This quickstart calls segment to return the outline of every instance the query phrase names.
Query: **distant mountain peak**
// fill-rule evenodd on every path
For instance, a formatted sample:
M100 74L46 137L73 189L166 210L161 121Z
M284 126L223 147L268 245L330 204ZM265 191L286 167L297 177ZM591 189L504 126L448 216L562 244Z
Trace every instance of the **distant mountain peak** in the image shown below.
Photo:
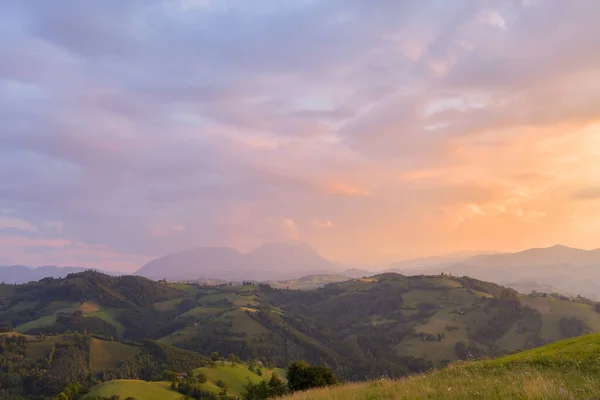
M256 280L291 279L303 275L319 273L332 273L337 271L336 265L323 258L315 249L305 242L294 240L264 243L245 255L230 247L201 247L172 254L153 260L141 267L135 274L155 279L183 280L203 278L231 280L229 281Z

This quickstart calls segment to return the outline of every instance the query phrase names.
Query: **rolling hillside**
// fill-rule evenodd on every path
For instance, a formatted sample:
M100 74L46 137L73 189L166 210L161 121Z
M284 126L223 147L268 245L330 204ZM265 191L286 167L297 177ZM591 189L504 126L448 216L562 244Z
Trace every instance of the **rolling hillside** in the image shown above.
M218 361L215 365L197 368L193 370L193 377L202 376L206 378L205 382L196 383L195 386L207 393L217 396L223 389L219 385L226 387L229 396L239 396L243 393L248 382L257 383L264 379L268 379L275 371L285 382L285 370L260 367L260 376L255 368L249 368L249 364L239 363L232 364L225 361ZM123 399L130 397L142 400L163 399L179 399L183 396L178 392L171 389L171 382L162 381L152 382L130 379L117 379L102 383L93 387L82 399L98 396L108 397L116 395Z
M324 400L343 399L352 400L385 399L536 399L594 399L600 397L600 334L595 334L574 339L566 340L540 348L489 361L457 363L439 371L399 380L382 379L298 393L289 397L290 400Z
M109 398L113 396L118 396L123 399L130 398L148 400L180 400L183 395L169 388L169 383L163 382L149 382L138 380L112 380L99 385L95 387L87 394L82 399L89 399L97 396Z
M265 284L225 285L214 287L151 281L141 277L110 277L93 272L87 272L60 279L48 279L35 283L13 286L0 307L0 326L28 335L53 335L71 331L96 335L100 338L142 342L149 339L205 355L217 350L220 354L234 354L244 360L258 358L271 365L283 366L301 358L313 364L329 365L341 378L361 380L378 376L401 376L469 357L497 356L600 330L600 314L594 310L594 303L582 298L571 299L556 295L521 295L514 291L488 282L442 275L408 277L392 273L334 283L312 290L280 290Z
M0 335L0 383L0 398L48 399L53 398L71 383L78 382L80 386L89 386L93 383L117 379L154 380L160 378L164 370L187 371L209 365L207 358L198 354L148 340L141 344L116 342L98 339L89 335L76 333L51 336L33 336L10 332Z
M21 284L40 280L46 278L63 278L70 274L83 272L92 269L80 267L69 267L47 266L30 267L28 266L12 265L14 266L0 266L0 282L7 284ZM103 273L114 276L125 275L125 273L112 271L99 271Z
M423 264L417 268L401 269L396 269L392 271L404 274L434 274L445 273L460 276L464 275L504 285L514 284L521 285L528 282L534 282L538 285L554 287L560 292L577 294L596 299L600 290L600 249L592 250L575 249L559 245L545 248L530 249L515 253L483 254L457 261L451 264L428 265Z

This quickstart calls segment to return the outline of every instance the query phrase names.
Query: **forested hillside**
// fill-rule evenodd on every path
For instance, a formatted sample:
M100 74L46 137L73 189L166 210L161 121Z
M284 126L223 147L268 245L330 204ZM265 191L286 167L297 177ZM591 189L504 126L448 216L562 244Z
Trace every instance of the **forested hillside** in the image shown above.
M217 351L221 354L234 354L245 360L257 358L270 365L285 365L300 358L314 364L329 365L341 377L355 380L384 375L399 376L428 369L455 360L501 355L594 331L600 331L600 313L595 311L594 303L583 298L570 299L559 295L520 295L511 289L469 278L443 275L408 277L392 273L331 284L315 290L295 290L275 289L265 284L206 286L158 282L139 277L111 277L95 272L85 272L62 279L48 279L23 285L3 285L0 289L2 300L0 319L3 329L31 335L53 335L71 332L88 333L107 340L142 342L149 339L204 354Z
M34 336L11 333L3 333L0 338L0 399L41 399L52 398L67 388L71 383L79 384L79 390L110 379L137 379L150 380L160 378L164 370L186 371L208 364L207 358L197 353L183 350L151 341L146 341L141 344L100 340L89 335L77 333L53 336Z

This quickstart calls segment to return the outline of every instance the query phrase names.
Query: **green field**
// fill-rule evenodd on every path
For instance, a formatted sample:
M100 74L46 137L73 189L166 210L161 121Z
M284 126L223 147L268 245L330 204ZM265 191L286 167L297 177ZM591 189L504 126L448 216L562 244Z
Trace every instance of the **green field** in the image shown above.
M121 364L123 360L134 356L139 353L140 349L139 347L132 346L117 342L103 341L96 339L92 339L90 359L91 359L91 369L93 373L98 373L102 371L117 368Z
M50 314L52 315L47 315L34 320L16 327L16 332L24 333L32 329L46 326L50 326L56 322L56 314Z
M56 336L48 336L43 339L45 340L33 340L29 342L28 347L26 353L26 357L34 359L41 359L46 358L51 351L54 345L59 342L67 343L72 342L73 339L71 335L58 335Z
M249 381L257 383L264 379L269 379L273 372L276 372L281 379L285 381L285 370L281 369L272 369L262 368L263 375L261 376L249 370L246 364L236 364L233 366L228 362L218 362L218 367L204 367L194 370L195 374L203 373L207 378L207 382L199 385L203 390L216 394L223 390L215 384L220 380L226 384L229 393L234 396L240 396L245 389L245 387ZM125 399L130 396L140 400L159 400L180 399L182 395L170 389L170 384L166 382L148 382L136 380L113 380L94 387L83 399L95 396L100 396L109 397L115 395L120 396L121 399ZM106 351L118 351L117 346L112 349ZM116 343L108 342L103 342L113 346ZM100 345L102 342L97 341L93 345Z
M116 316L119 314L120 310L104 310L100 311L90 312L84 315L88 317L93 317L101 319L106 322L112 325L117 329L117 333L119 337L122 337L125 330L125 328L120 322L116 320Z
M222 312L227 309L216 307L196 307L182 314L181 316L184 317L205 318L214 316Z
M161 311L173 311L176 309L176 305L182 300L180 299L173 299L171 300L170 300L154 303L153 306L156 310Z
M219 393L220 389L215 383L221 379L226 384L229 392L233 395L239 396L244 390L249 380L253 383L258 383L262 380L271 376L273 370L263 369L263 375L259 376L254 372L250 371L246 365L238 364L232 366L228 361L223 364L216 367L204 367L194 370L195 373L202 373L208 378L207 382L201 385L203 389L215 393ZM285 379L285 371L281 369L275 370L280 378Z
M113 380L94 387L83 399L90 398L95 396L110 397L116 395L123 399L130 397L140 400L178 400L182 398L181 394L170 389L168 383L164 382L149 382L134 380Z
M289 396L293 400L325 400L342 399L346 400L405 399L569 399L591 399L600 398L600 333L567 340L543 347L494 360L474 362L459 362L439 371L399 380L382 379L364 383L354 383L335 387L312 390Z

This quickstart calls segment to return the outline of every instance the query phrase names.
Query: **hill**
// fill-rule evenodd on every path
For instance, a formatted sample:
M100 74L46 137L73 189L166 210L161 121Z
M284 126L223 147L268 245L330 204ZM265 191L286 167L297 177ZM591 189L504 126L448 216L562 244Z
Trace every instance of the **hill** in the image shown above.
M203 376L207 381L195 383L198 388L207 393L217 396L223 389L219 385L226 387L230 396L240 396L249 382L256 384L262 380L267 379L275 372L285 381L285 370L279 369L277 370L261 367L259 373L257 367L242 363L233 364L227 361L218 361L211 366L200 367L193 370L193 377ZM178 392L170 388L171 382L162 381L152 382L137 380L116 379L102 383L93 387L83 398L84 399L100 396L106 397L117 396L124 399L128 397L139 399L166 399L180 399L182 395Z
M513 284L522 284L526 282L535 282L539 285L555 287L560 292L577 294L596 299L600 290L600 249L594 250L581 250L559 245L547 248L531 249L515 253L487 254L479 255L448 265L425 266L417 268L403 269L397 269L393 271L405 274L434 274L445 273L460 276L464 275L504 285Z
M258 358L265 364L283 366L298 359L331 367L340 376L346 379L359 380L384 375L396 377L425 370L474 355L495 357L586 333L600 331L600 313L595 312L594 303L586 299L542 294L521 295L514 291L491 283L469 278L448 276L404 276L391 273L333 283L313 290L293 290L277 289L265 284L208 286L159 282L133 276L115 278L93 272L86 272L61 279L48 279L35 283L11 286L0 306L0 324L27 335L50 335L73 331L141 342L149 340L204 354L216 351L225 355L232 353L244 360Z
M382 379L364 383L355 383L332 388L318 389L289 396L290 400L371 399L511 399L540 398L549 399L591 399L600 397L600 334L595 334L560 342L540 348L489 361L456 363L442 370L399 380L390 380Z
M90 392L83 397L83 399L89 399L97 396L109 398L113 396L118 396L123 399L130 398L148 400L180 400L183 395L170 389L168 383L164 382L149 382L137 380L112 380L104 383L92 388Z
M204 247L185 251L165 256L151 261L140 268L135 274L153 279L182 280L213 279L221 279L231 281L255 280L259 281L268 280L286 280L309 274L318 274L329 273L338 269L336 265L321 257L318 252L305 243L294 241L264 244L247 254L243 254L234 249L225 247Z
M108 337L124 337L139 341L153 337L152 332L158 332L156 336L167 333L170 328L165 326L176 315L166 315L153 309L155 303L167 301L180 301L191 294L188 286L152 281L146 278L130 276L114 277L92 271L88 271L81 273L68 275L61 279L46 278L40 281L14 286L8 285L0 286L8 293L0 301L0 327L14 327L18 332L34 334L57 334L69 331L86 331Z
M522 294L539 293L548 293L546 294L556 293L561 294L568 297L576 297L576 295L572 293L564 292L555 287L548 285L538 284L537 282L529 281L523 281L517 282L506 283L505 286L509 287L517 291Z
M89 335L82 335L78 333L52 336L36 336L8 333L1 335L0 348L0 362L3 366L0 372L0 398L31 399L52 399L69 384L77 382L84 386L99 382L115 379L134 379L155 380L160 377L164 370L185 371L208 365L208 359L198 354L151 341L146 341L140 344L130 342L124 343L98 339Z
M352 279L349 277L344 275L332 274L323 274L319 275L309 275L294 279L279 281L269 281L265 282L272 287L279 289L302 290L307 290L319 288L331 283L343 282Z
M600 331L600 314L595 312L591 302L541 295L522 295L500 286L472 279L443 276L406 277L395 274L385 274L371 278L350 280L307 291L278 290L266 285L228 286L210 289L197 299L196 306L182 316L194 318L195 324L174 332L160 339L164 343L204 353L216 350L223 354L234 353L245 359L260 356L277 365L284 365L296 359L304 359L312 363L329 365L340 375L348 379L360 379L383 375L400 376L466 357L470 354L494 356L537 346L577 334Z
M70 274L83 272L91 269L80 267L69 267L47 266L32 267L24 266L0 266L0 282L7 284L20 284L39 280L50 277L53 278L63 278ZM109 271L100 271L106 274L117 276L120 275L124 275L124 273Z

